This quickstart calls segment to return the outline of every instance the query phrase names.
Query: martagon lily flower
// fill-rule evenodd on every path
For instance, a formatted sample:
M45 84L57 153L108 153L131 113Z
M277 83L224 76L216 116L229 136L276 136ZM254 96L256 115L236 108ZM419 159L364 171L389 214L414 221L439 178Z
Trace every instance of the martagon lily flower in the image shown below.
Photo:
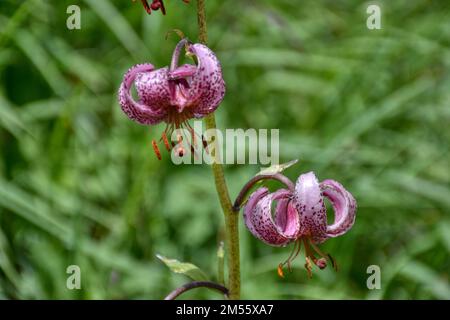
M225 85L222 74L221 66L215 54L206 45L190 42L185 37L177 45L173 53L170 66L158 69L149 63L133 66L125 75L119 90L119 102L123 111L131 120L144 125L153 125L163 122L167 124L161 138L169 152L171 147L167 138L171 136L174 130L184 128L191 132L194 140L194 131L187 121L192 118L201 118L215 111L225 96ZM180 54L184 47L187 55L196 57L197 64L187 64L179 65ZM139 99L134 101L130 91L134 83ZM155 140L153 140L153 147L160 160L161 156Z
M285 262L278 264L278 274L283 277L283 268L287 263L289 271L291 271L291 263L298 255L303 244L305 251L306 262L305 267L310 278L312 274L312 263L322 269L327 266L327 259L337 271L335 260L328 254L324 254L316 245L322 243L328 239L342 235L348 231L354 224L357 205L353 196L339 183L333 180L325 180L320 183L313 172L304 174L300 175L295 185L287 178L282 176L287 188L281 189L271 193L264 187L257 189L250 197L244 209L244 218L246 226L253 235L267 244L273 246L285 246L290 243L294 242L294 247L290 255ZM328 198L334 210L334 223L327 225L327 216L324 198ZM272 206L276 209L272 216Z

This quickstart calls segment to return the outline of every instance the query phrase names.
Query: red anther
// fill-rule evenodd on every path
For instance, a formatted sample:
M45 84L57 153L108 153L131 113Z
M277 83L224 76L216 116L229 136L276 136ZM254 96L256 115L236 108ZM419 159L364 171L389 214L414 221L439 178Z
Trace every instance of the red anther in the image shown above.
M279 277L284 278L283 265L281 264L279 264L277 270L277 271Z
M157 144L155 140L152 140L152 143L153 149L159 161L160 160L162 159L160 151Z
M167 150L168 151L170 152L171 148L169 144L169 142L167 138L166 132L163 132L162 135L162 139Z
M314 262L318 268L322 269L326 268L327 264L326 260L325 258L321 258L319 259L315 259Z
M179 157L183 157L185 152L185 151L183 147L179 147L177 151Z
M192 128L190 128L191 137L192 141L192 145L195 147L197 146L196 142L196 138L194 129Z
M165 15L166 13L164 5L162 0L153 0L152 4L151 5L151 9L157 11L155 10L161 9L162 13Z
M190 150L191 150L191 154L195 155L194 156L194 159L198 159L197 153L194 147L191 145Z
M152 1L151 5L148 4L148 0L141 0L142 3L145 9L148 14L151 14L152 10L155 11L156 11L161 8L161 11L165 16L166 12L165 7L163 1L164 0L152 0ZM183 0L183 2L187 4L190 3L190 0ZM137 0L131 0L134 2Z
M208 151L208 145L207 141L206 141L204 136L203 135L201 136L202 140L203 147L208 155L209 152Z
M166 13L166 11L163 3L162 0L160 1L161 7L160 5L161 11L163 14L164 16Z
M148 0L141 0L142 3L145 9L148 14L151 14L151 9L147 1ZM134 3L135 0L133 0Z
M334 258L329 254L327 254L327 256L331 262L332 264L333 269L337 272L338 270L338 266Z

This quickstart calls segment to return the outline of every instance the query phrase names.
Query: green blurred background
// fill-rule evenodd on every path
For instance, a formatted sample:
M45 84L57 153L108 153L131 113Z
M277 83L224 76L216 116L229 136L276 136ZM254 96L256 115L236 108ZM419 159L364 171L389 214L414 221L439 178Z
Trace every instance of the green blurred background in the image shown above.
M209 44L222 62L228 93L216 114L220 128L280 128L281 163L299 157L300 163L285 172L293 180L302 172L314 170L321 180L331 178L340 181L355 195L359 205L356 223L350 233L327 242L322 249L333 254L341 270L316 271L312 280L308 280L301 257L296 260L294 272L280 280L275 267L287 257L291 249L270 248L253 237L240 223L243 299L450 299L450 170L449 155L450 133L450 3L446 1L407 0L378 2L382 10L382 30L367 30L367 2L348 1L286 0L208 1ZM167 17L157 11L148 17L138 1L117 0L27 0L0 0L0 299L160 299L177 286L189 281L183 275L173 274L154 256L158 253L198 265L214 278L217 267L216 251L223 222L209 166L174 166L164 152L162 162L155 159L150 139L159 137L164 126L144 127L127 120L118 106L116 93L124 72L132 65L145 62L164 67L177 40L174 34L165 40L166 32L177 27L192 39L197 37L195 2L187 5L180 0L166 0ZM246 180L259 171L258 165L227 165L226 176L233 199ZM81 6L82 29L70 31L66 28L66 8L70 3ZM82 290L66 289L66 266L80 265ZM382 290L367 290L367 266L380 265L382 276ZM217 293L199 289L185 294L185 298L221 298Z

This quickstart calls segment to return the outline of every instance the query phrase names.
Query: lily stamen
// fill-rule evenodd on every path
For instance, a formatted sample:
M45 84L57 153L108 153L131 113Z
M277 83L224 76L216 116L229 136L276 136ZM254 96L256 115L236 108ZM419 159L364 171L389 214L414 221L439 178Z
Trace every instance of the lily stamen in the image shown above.
M167 151L170 152L171 150L171 148L168 141L167 136L165 130L162 134L162 137L161 137L163 141Z
M327 254L327 256L331 262L332 264L333 269L337 272L338 270L338 266L334 258L329 254Z
M310 242L310 243L312 247L323 259L328 260L331 262L333 269L337 272L338 270L337 265L334 259L330 254L326 254L321 251L320 248L311 241Z
M298 243L298 247L296 252L293 257L292 256L288 264L288 268L290 272L292 272L291 265L290 263L294 261L299 254L301 250L301 241L299 240L295 241Z
M314 253L311 249L310 242L311 244L309 237L305 237L302 239L305 247L305 257L307 261L308 264L312 266L311 260L317 266L321 269L325 268L326 266L326 261L323 260L325 259L318 259L316 258ZM312 267L311 268L311 269L306 269L308 270L308 274L312 275Z
M312 264L310 259L308 256L305 258L306 262L304 266L307 271L308 277L309 278L311 279L312 277Z
M291 264L295 259L297 257L301 250L301 242L302 241L298 240L296 242L295 240L294 246L289 256L284 262L279 264L278 269L278 274L280 277L284 277L284 274L282 270L285 265L289 266L288 267L288 271L292 273L292 269ZM281 272L281 276L280 274Z
M161 160L162 159L160 151L156 141L153 138L152 143L152 145L154 152L158 159L159 160Z

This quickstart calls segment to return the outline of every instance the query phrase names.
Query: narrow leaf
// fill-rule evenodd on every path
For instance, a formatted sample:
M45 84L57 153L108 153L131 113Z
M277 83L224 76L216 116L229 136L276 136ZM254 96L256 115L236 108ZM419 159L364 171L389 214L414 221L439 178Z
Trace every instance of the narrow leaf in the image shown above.
M161 255L157 254L156 257L164 263L172 272L185 275L195 281L201 281L208 280L208 277L205 272L195 265L190 263L183 262L177 261L179 260L167 258Z
M276 164L269 167L263 168L262 167L259 173L256 174L259 175L271 175L282 172L288 168L294 165L298 162L298 159L295 159L283 164Z

